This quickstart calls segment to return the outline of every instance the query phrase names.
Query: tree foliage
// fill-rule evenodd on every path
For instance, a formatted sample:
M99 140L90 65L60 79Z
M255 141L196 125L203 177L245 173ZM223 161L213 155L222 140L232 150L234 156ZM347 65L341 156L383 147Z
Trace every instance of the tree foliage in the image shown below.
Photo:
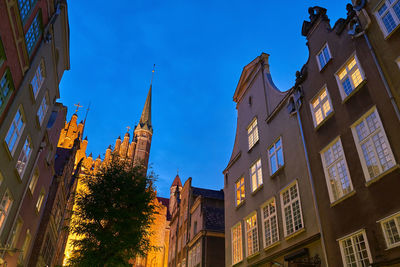
M123 161L113 160L107 166L94 175L88 175L81 180L85 189L81 192L77 192L76 205L74 212L75 215L71 225L71 232L79 237L71 242L74 248L68 266L130 266L129 261L137 256L143 256L152 248L150 244L150 226L153 221L153 216L155 212L153 201L155 194L152 186L154 179L153 175L147 176L145 170L139 166L133 167Z

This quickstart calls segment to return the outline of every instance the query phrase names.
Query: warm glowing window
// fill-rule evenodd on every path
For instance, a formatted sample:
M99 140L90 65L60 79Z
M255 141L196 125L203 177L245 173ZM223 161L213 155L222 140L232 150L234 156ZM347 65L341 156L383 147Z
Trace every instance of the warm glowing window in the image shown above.
M13 202L13 200L9 191L7 190L4 194L2 200L0 204L0 229L2 230L4 225L7 218Z
M232 238L232 264L235 264L241 261L242 261L243 257L242 238L242 227L241 223L236 224L231 230Z
M276 206L275 198L273 198L273 199L267 202L261 209L262 218L263 236L264 246L265 248L272 245L273 244L279 240L279 233Z
M367 240L366 234L364 230L363 230L356 233L346 237L339 240L339 244L342 256L344 266L349 267L364 267L369 266L372 261Z
M352 128L353 135L362 164L365 176L367 181L371 180L387 170L395 166L395 160L381 121L377 110L374 108L369 111L359 120L355 124Z
M361 83L365 78L358 63L357 59L354 55L345 65L343 68L339 70L336 74L338 80L339 86L343 100L345 98L353 92Z
M257 123L257 119L255 118L250 125L249 125L247 129L248 133L248 137L249 149L251 149L257 142L259 140L258 129Z
M284 165L283 151L282 144L282 138L280 138L268 149L268 153L270 165L270 171L271 175L273 174Z
M29 184L29 189L32 194L33 194L35 188L39 177L39 173L37 169L36 169L32 176L31 180Z
M257 214L255 213L245 219L246 239L247 252L247 256L250 256L257 252L258 252L259 248L258 237L257 218Z
M304 227L301 206L299 193L298 186L297 182L284 189L280 194L282 206L282 210L284 226L284 232L286 236L290 235L298 231Z
M319 68L320 70L328 63L331 58L331 55L327 43L321 50L318 54L317 56Z
M245 198L245 192L244 177L241 177L235 184L236 202L236 206L237 206L243 202Z
M385 0L387 1L382 1L383 3L377 10L375 14L377 18L381 28L385 36L386 36L392 32L397 28L400 23L400 1L398 0Z
M399 212L389 217L380 221L381 226L385 237L387 248L391 248L393 247L400 246L400 212Z
M28 229L27 228L26 234L23 245L21 249L22 250L19 254L18 261L20 264L23 264L27 256L30 244L31 238L30 230Z
M311 102L311 108L314 121L314 126L318 126L333 110L329 95L326 87L325 86Z
M261 159L259 159L251 166L250 170L250 174L251 180L252 191L254 191L260 186L263 184L262 173L261 163Z
M25 125L25 123L22 114L21 109L18 109L18 110L12 122L5 139L6 142L9 150L12 154L14 153L16 146L20 138Z
M44 189L42 189L38 198L36 205L36 211L39 212L40 212L44 199L45 195L45 193Z
M353 188L345 157L342 146L340 138L337 138L321 152L321 156L325 174L326 181L328 189L331 202L333 202L337 200L351 192Z

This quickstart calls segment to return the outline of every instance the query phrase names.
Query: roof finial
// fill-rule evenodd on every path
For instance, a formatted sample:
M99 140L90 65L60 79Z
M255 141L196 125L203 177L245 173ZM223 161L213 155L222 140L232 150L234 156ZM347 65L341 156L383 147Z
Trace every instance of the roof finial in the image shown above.
M79 104L75 104L73 105L77 107L75 111L75 113L77 113L79 108L82 107L84 107L80 105L80 102L77 103Z
M155 69L155 65L154 63L153 67L151 81L150 86L152 86L153 79L154 77Z
M177 168L177 175L179 175L179 168Z

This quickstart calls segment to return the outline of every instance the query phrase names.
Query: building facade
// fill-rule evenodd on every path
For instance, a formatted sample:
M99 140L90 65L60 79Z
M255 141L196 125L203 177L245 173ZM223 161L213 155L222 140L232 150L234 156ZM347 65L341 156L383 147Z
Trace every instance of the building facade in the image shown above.
M309 8L310 20L303 23L302 33L307 39L309 58L298 78L290 107L291 111L300 118L311 169L315 184L315 189L329 266L400 266L400 196L397 191L400 186L400 170L399 166L400 154L400 122L396 114L396 107L391 100L391 91L387 89L382 74L390 76L392 72L400 77L400 69L394 64L387 66L387 72L380 73L380 66L360 24L355 9L349 4L347 8L347 18L338 20L331 28L325 9L318 7ZM393 56L390 49L377 51L377 55L382 55L388 52L388 58ZM371 23L370 29L377 27L376 20ZM375 33L374 38L381 38L382 33ZM398 3L398 1L381 1L386 2ZM381 44L380 49L387 45Z
M290 115L286 107L292 91L282 92L277 89L272 80L268 61L269 55L263 53L244 67L233 98L236 103L237 115L236 137L231 157L224 172L225 212L225 251L226 255L225 266L325 266L324 252L318 220L312 190L312 185L308 171L297 119Z
M40 166L39 160L49 160L42 154L46 151L53 156L56 148L49 141L49 130L47 126L59 96L59 85L64 71L69 69L69 31L67 5L65 1L19 1L1 0L0 5L0 136L2 145L0 147L0 177L1 181L0 192L1 201L0 210L0 230L1 256L2 260L10 257L5 254L16 250L7 246L14 242L16 230L25 229L22 211L24 198L29 197L29 185L36 176L35 170ZM19 238L29 240L30 231L20 233ZM38 194L36 199L30 199L34 203L41 202L42 194ZM30 229L33 233L37 229Z
M224 195L222 190L218 191L194 187L192 185L192 178L189 178L182 187L180 178L177 174L172 184L170 190L171 228L169 246L168 266L186 267L215 266L224 266L224 202Z

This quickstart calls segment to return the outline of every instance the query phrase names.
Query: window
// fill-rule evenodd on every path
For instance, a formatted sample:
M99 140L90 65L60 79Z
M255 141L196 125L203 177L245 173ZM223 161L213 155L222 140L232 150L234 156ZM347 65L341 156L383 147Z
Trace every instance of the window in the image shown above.
M43 60L38 66L33 78L32 79L30 85L32 89L35 98L35 100L39 92L44 81L44 65Z
M350 235L341 239L339 239L339 243L342 256L343 264L348 267L364 267L368 266L372 262L368 244L366 235L364 229L358 232Z
M275 198L273 198L273 199L267 202L261 209L262 218L263 234L264 248L271 246L273 244L279 240L279 233L277 215Z
M400 245L400 212L395 213L397 214L392 215L388 218L382 219L384 220L379 221L380 223L385 237L387 248L390 248L395 247Z
M339 87L342 97L342 99L344 99L352 93L361 83L365 78L359 66L358 60L357 60L355 56L353 56L345 65L345 66L336 73L336 77L338 81L339 85Z
M284 161L282 147L282 141L280 137L273 145L269 148L268 153L270 165L270 169L271 175L273 174L280 168L284 165Z
M326 119L329 114L333 111L331 101L327 91L327 87L324 87L311 102L311 111L313 118L314 122L314 126L318 126L324 119Z
M194 237L197 233L197 221L194 221L193 231L193 235Z
M25 168L27 164L31 154L31 145L29 139L29 137L27 137L23 147L20 153L18 160L16 164L16 168L22 180L23 173L24 175Z
M9 70L7 69L2 77L0 81L0 114L4 109L11 95L14 90L13 87L11 74Z
M200 267L201 265L201 242L197 242L189 251L188 258L188 267ZM182 263L182 267L184 263L186 266L186 259L185 258L183 262Z
M3 228L3 227L8 215L13 202L13 200L9 191L7 189L3 196L2 200L0 204L0 232Z
M37 0L18 0L18 3L21 19L24 23L26 19L35 5L36 1Z
M29 184L29 189L32 194L34 193L34 190L36 186L39 176L39 174L38 169L36 169L32 176L31 180Z
M303 228L304 227L303 222L300 199L297 181L289 186L280 193L282 206L283 221L285 226L284 229L285 236L288 236Z
M387 1L382 1L383 3L378 9L376 13L375 14L383 32L385 37L395 30L400 23L400 1L398 0L385 0Z
M38 12L32 23L29 28L26 34L25 35L25 40L27 48L28 54L31 54L32 51L39 39L42 32L41 26L42 28L41 21L41 14L42 13Z
M234 226L231 230L232 240L232 264L235 264L241 261L242 261L243 257L242 238L242 226L240 222Z
M31 238L30 230L28 229L27 228L25 239L22 248L21 247L22 252L19 253L19 257L18 261L20 264L24 263L25 258L26 259L28 252L30 244Z
M44 261L46 265L47 266L51 266L51 261L53 257L54 252L54 248L53 243L51 239L49 232L46 237L42 253Z
M259 139L258 130L257 121L256 117L247 128L248 134L249 151L255 144L256 144Z
M331 203L337 200L351 192L353 188L348 169L340 138L337 138L330 144L321 152L321 157L324 169L326 181L328 189Z
M250 256L257 252L258 252L259 248L258 239L257 218L257 215L258 214L254 213L251 215L246 219L245 218L246 235L247 255L248 256Z
M9 151L13 154L15 150L17 144L20 138L25 125L25 123L22 115L21 108L19 108L13 120L6 136L6 140L5 140L8 146Z
M13 229L11 238L10 239L8 243L8 247L12 249L12 248L16 248L17 243L22 226L22 222L21 218L18 218L16 223Z
M352 128L353 135L362 164L363 170L367 181L371 180L395 165L395 160L380 119L376 108L374 108L369 111L360 119L356 122Z
M236 206L240 205L244 200L245 198L245 190L244 181L244 177L242 177L235 183L236 201Z
M48 109L48 98L47 93L43 98L40 106L39 107L38 112L37 110L37 115L39 119L40 125L41 125L44 119Z
M3 63L6 59L6 55L5 54L4 49L1 38L0 39L0 67L1 67Z
M262 176L261 159L259 159L251 166L250 171L250 173L252 189L253 192L260 186L263 184Z
M36 205L36 211L39 213L41 209L45 195L45 191L43 188L38 198Z
M324 66L328 63L331 58L330 52L329 49L328 44L325 44L325 45L318 54L317 56L319 68L320 70L324 68Z

